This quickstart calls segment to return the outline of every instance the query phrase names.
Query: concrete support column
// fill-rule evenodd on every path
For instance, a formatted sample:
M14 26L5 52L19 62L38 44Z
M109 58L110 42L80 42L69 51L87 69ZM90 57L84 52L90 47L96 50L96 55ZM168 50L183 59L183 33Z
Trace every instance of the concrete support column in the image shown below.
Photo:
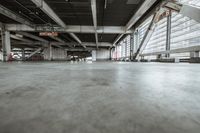
M23 47L22 52L22 60L25 61L25 49Z
M92 50L92 61L96 61L96 50Z
M112 53L113 49L111 48L109 48L109 52L110 56L109 54L109 60L112 60Z
M199 55L199 51L194 51L196 52L190 52L190 57L193 58L199 58L200 56Z
M141 56L141 60L144 60L144 56Z
M167 28L166 41L166 51L169 51L170 50L171 38L171 11L168 12L167 21ZM168 54L164 55L168 58L170 57L170 54Z
M49 44L49 59L47 60L51 61L52 59L52 46L53 45Z
M120 59L124 58L123 57L123 54L124 48L123 44L119 44L121 45L121 58Z
M159 55L158 54L156 58L157 60L161 59L162 55L160 54Z
M199 53L200 51L196 51L194 52L190 52L190 61L188 62L193 63L200 63L200 54Z
M116 51L115 49L116 53L116 60L118 60L118 46L116 45L115 47Z
M11 45L10 36L10 32L5 30L5 28L2 28L1 35L2 39L2 43L3 57L3 61L5 62L9 60L11 52Z

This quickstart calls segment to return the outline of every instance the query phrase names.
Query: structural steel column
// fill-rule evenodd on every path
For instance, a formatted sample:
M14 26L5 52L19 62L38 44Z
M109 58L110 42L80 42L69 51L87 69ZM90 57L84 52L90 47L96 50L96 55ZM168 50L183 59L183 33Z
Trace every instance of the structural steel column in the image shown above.
M139 37L138 33L139 34L137 29L134 33L134 39L135 41L133 54L134 53L137 51L139 44Z
M171 38L171 11L169 11L169 13L167 17L167 27L166 40L166 51L169 51L170 50ZM169 58L170 56L170 54L166 54L166 57Z
M127 38L124 39L126 40L123 40L124 45L125 49L125 57L127 57Z
M133 58L134 50L134 33L130 35L130 60L134 59Z
M8 61L11 53L11 47L10 36L10 32L5 30L5 27L3 26L1 31L2 43L3 60L4 62Z
M118 46L115 46L115 48L116 54L115 52L116 56L116 60L118 60Z

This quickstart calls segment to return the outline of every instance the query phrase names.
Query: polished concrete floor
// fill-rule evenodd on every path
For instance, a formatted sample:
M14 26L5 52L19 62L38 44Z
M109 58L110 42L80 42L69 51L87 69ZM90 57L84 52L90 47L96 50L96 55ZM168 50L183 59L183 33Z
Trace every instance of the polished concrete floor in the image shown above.
M95 63L69 63L63 62L29 63L18 63L0 63L0 133L200 133L200 64L173 64L151 63Z

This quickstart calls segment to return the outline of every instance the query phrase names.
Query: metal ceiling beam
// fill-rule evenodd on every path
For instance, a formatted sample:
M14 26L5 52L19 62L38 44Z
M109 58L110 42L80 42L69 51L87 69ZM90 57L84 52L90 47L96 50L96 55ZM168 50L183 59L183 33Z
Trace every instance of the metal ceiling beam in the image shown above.
M152 7L155 3L156 2L159 0L145 0L141 6L140 7L135 14L135 15L132 16L132 17L126 25L126 30L130 29L135 23L137 23L138 20Z
M99 47L112 47L112 44L107 42L99 42ZM88 47L96 47L96 43L88 42L83 42L84 45ZM67 43L70 45L76 45L76 43Z
M65 28L60 27L56 26L54 26L38 25L33 28L30 27L25 25L17 24L6 24L5 27L7 30L12 31L20 31L33 32L37 32L52 31L52 30L56 32L67 33L95 33L97 31L98 34L129 34L133 33L133 30L131 30L125 31L125 27L121 26L97 26L97 30L95 30L93 26L83 26L73 25L69 25Z
M85 49L76 48L70 49L65 49L65 50L73 52L82 52L86 51L91 52L92 50L96 50L96 48L94 47L89 47ZM108 51L108 48L99 48L102 49L107 49Z
M61 38L57 37L50 36L50 38L51 38L61 43L70 47L73 47L67 43L63 40Z
M96 4L96 0L91 0L91 8L92 12L93 22L95 33L95 35L96 45L98 49L98 39L97 26L97 11Z
M65 49L66 51L71 52L86 52L94 50L96 50L96 48L87 48L85 49L76 48L72 49Z
M18 44L21 44L22 43L23 45L31 46L31 47L36 47L36 46L34 46L34 41L28 39L22 38L12 34L12 33L11 36L10 36L11 38L22 42L11 41L11 43L12 45L18 43ZM42 44L39 44L42 45ZM41 43L41 42L40 42Z
M77 45L79 43L74 42L76 43L70 42L68 44L68 42L64 44L65 43L57 42L50 42L48 43L54 46L58 46L62 47L62 46L67 44L68 45L72 45L70 46L74 45ZM17 42L15 41L11 44L24 44L28 45L26 44L33 45L41 45L42 43L43 42L38 41L27 43L29 42ZM112 44L111 43L103 42L99 42L99 47L112 47ZM88 42L82 42L85 46L92 47L96 47L96 43Z
M84 46L79 38L73 33L69 33L79 44L83 46L83 48L86 48L86 46Z
M46 43L50 42L42 38L29 33L25 32L16 32L19 34L33 39L36 40Z
M1 5L0 6L0 14L1 14L17 22L24 24L26 26L30 27L30 28L34 27L34 24L28 20L15 13L7 8ZM11 35L11 38L17 40L25 42L25 43L33 43L33 41L28 39L22 38L24 37L19 37L15 35ZM32 44L29 44L30 45L28 46L32 46ZM27 44L25 44L27 45L29 45Z
M51 8L44 0L30 0L39 8L53 20L62 27L64 28L68 27L67 26L57 15ZM81 43L82 43L80 39L73 33L70 33L70 34L76 41L82 45Z
M22 41L18 41L14 40L10 42L14 45L21 45L19 44L24 45L33 45L31 46L38 45L42 45L42 42L38 41L28 42Z
M113 44L114 45L125 35L123 34L119 34L115 40Z
M98 45L98 47L112 47L112 44L107 42L99 42ZM87 46L95 46L95 43L85 42L83 43Z
M200 7L192 5L189 5L183 4L180 2L176 0L168 0L164 6L164 7L169 9L172 10L176 11L181 14L190 18L200 23Z
M0 14L1 14L13 20L26 25L33 27L35 25L28 20L24 18L19 15L18 15L12 11L5 7L1 5L0 6Z
M155 2L159 1L157 0L145 0L135 14L134 14L126 25L125 27L125 31L129 30L134 24L136 24L141 17L155 4ZM113 44L114 46L123 36L123 34L122 34L118 36L115 40Z
M30 46L35 47L35 45L42 45L45 43L38 41L31 42L27 42L21 41L23 42L12 41L12 43L11 41L12 45L26 45ZM64 48L60 46L61 44L62 43L55 42L56 43L52 43L52 45L58 48ZM48 43L51 44L51 42Z
M11 37L13 39L18 40L29 43L33 43L33 41L28 39L22 38L24 37L19 37L15 35L11 34L10 38Z
M46 46L48 45L49 41L46 40L42 38L29 33L23 32L18 32L16 33L30 38L44 43L41 43Z
M30 0L39 8L53 20L58 24L63 27L66 27L65 23L60 19L57 15L51 8L44 0Z

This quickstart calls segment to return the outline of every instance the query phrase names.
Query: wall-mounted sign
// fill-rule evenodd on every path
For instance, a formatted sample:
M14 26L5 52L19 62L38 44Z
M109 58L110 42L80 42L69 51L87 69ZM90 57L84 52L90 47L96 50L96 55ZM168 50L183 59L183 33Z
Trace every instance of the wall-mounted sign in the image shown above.
M40 32L39 35L42 36L58 36L58 33L56 32Z

